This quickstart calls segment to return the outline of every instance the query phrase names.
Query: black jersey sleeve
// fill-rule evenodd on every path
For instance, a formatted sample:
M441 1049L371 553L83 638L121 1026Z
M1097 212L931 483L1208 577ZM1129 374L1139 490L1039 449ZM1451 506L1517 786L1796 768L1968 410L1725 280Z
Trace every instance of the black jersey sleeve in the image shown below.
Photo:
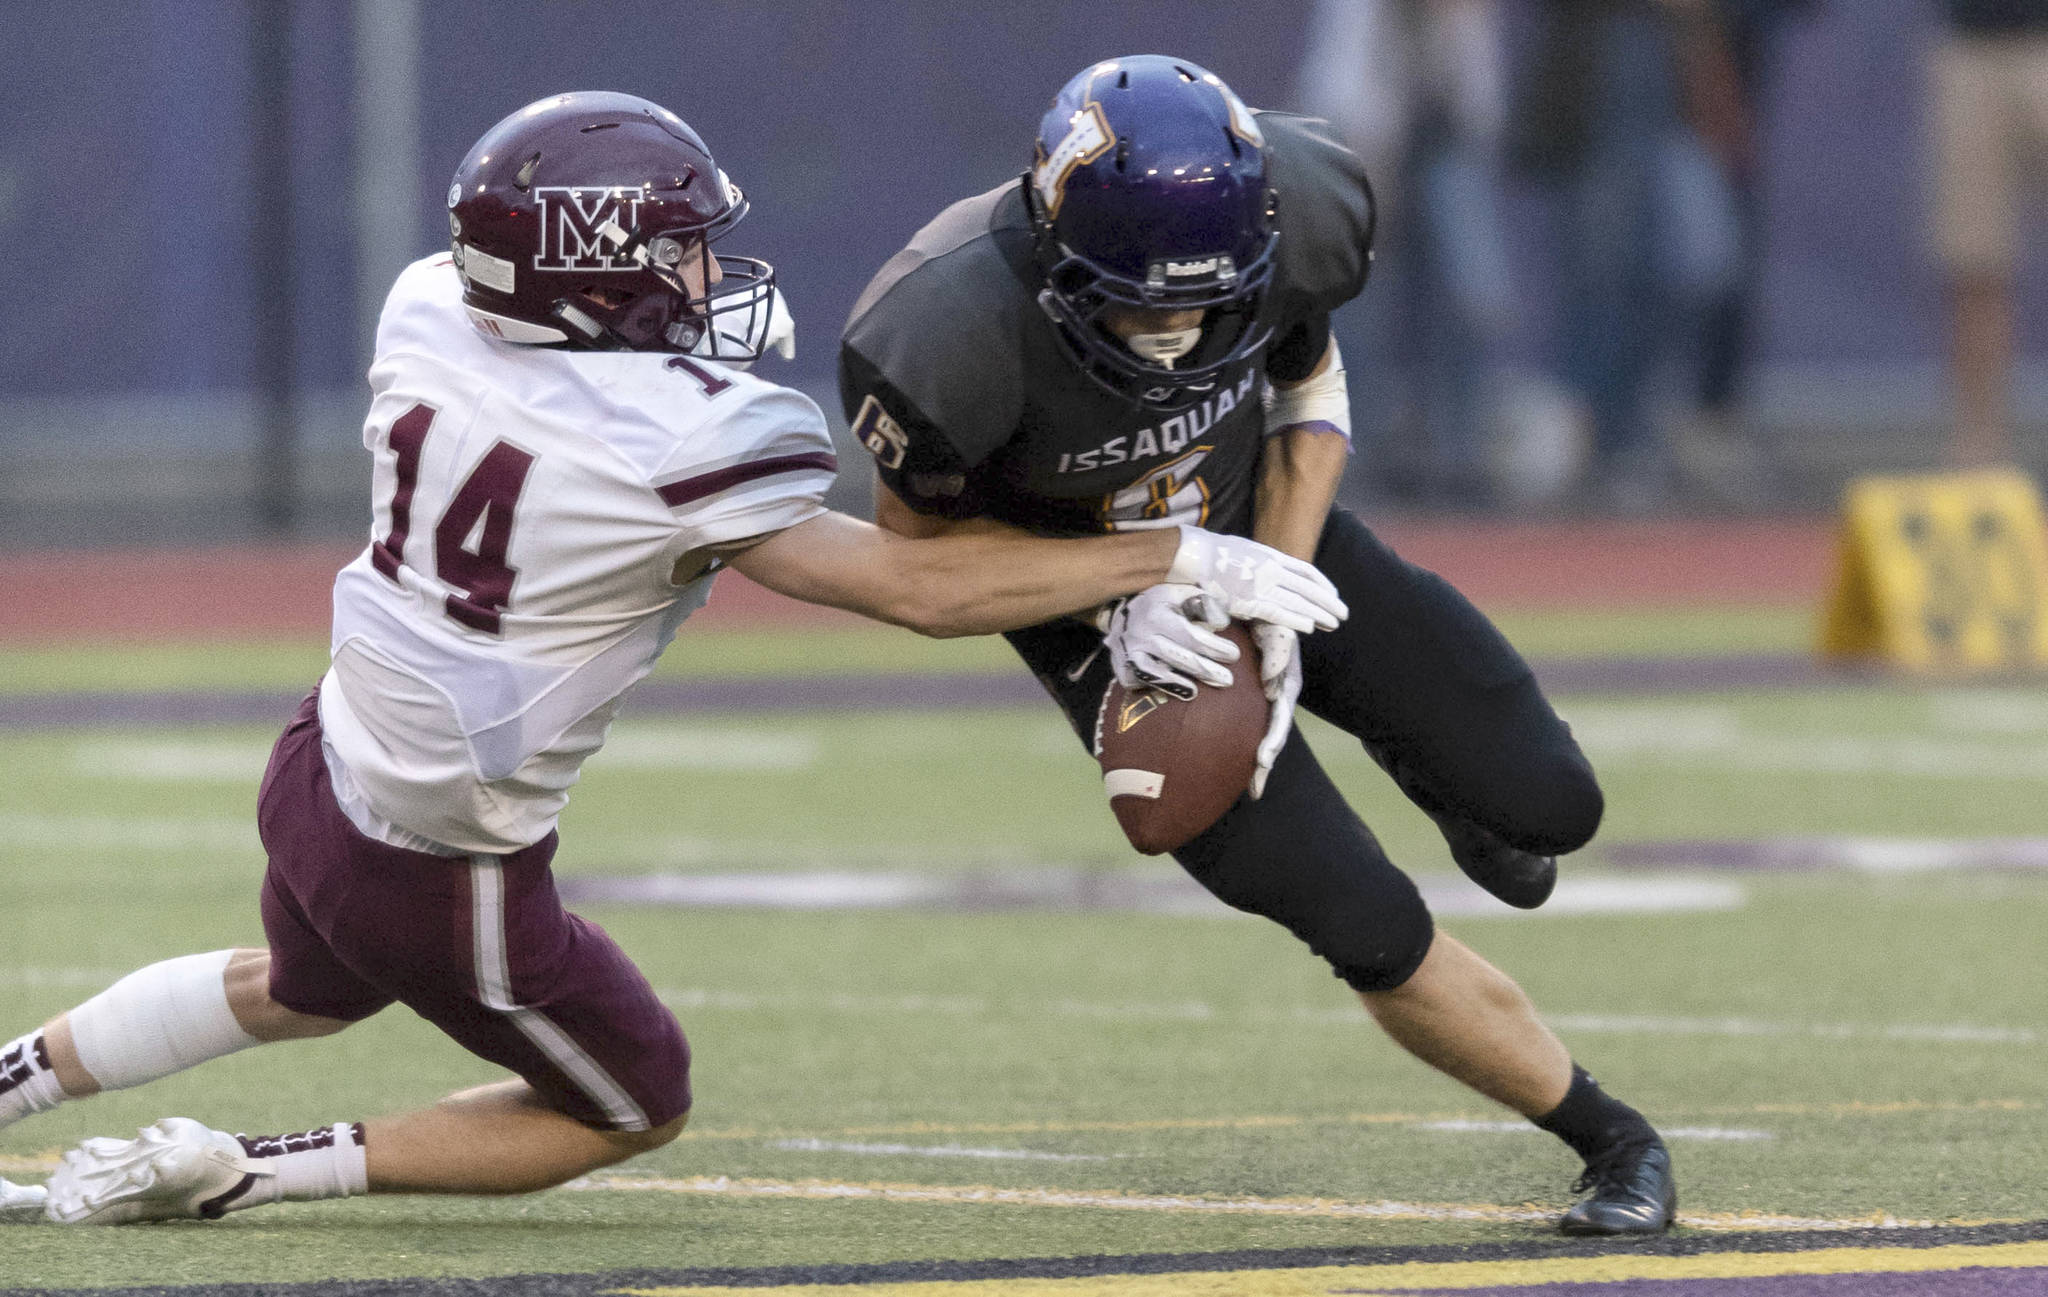
M1282 383L1294 383L1306 379L1320 362L1328 346L1329 332L1329 314L1317 312L1293 324L1283 333L1279 334L1268 348L1266 370L1269 377Z
M986 512L986 501L979 487L982 465L969 462L946 435L857 351L843 347L840 356L840 385L851 433L872 455L880 481L918 513L956 519L972 518Z
M978 469L1017 431L1023 405L1023 365L1018 337L1016 275L1000 244L1022 220L1011 184L949 207L883 267L858 300L841 339L839 377L843 407L852 430L874 455L884 481L916 509L948 516L972 516L983 503L973 486Z
M1280 233L1275 280L1275 320L1280 340L1353 298L1363 289L1369 272L1376 211L1363 160L1339 143L1328 122L1277 111L1261 111L1256 118L1267 139L1270 170L1276 192Z

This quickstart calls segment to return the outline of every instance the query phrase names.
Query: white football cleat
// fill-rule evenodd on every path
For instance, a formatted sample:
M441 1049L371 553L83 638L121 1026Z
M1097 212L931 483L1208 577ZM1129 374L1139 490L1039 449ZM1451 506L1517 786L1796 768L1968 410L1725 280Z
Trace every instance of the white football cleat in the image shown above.
M47 1190L42 1186L14 1184L0 1177L0 1224L23 1224L39 1222L45 1220L45 1206L48 1196Z
M139 1130L137 1139L91 1138L64 1154L60 1166L48 1181L47 1217L56 1223L106 1225L173 1219L218 1219L229 1203L244 1195L258 1176L272 1174L248 1158L237 1138L186 1118L167 1118Z

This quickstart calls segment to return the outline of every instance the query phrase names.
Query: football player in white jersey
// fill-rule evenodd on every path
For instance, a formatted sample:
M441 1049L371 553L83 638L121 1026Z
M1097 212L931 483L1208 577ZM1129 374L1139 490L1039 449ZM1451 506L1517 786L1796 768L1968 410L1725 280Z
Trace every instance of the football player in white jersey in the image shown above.
M642 678L727 565L775 591L943 636L1028 625L1169 580L1200 586L1230 615L1311 630L1336 626L1344 606L1314 567L1249 541L1185 527L1073 541L990 534L909 541L823 507L835 465L822 414L808 398L745 371L785 324L770 266L710 248L748 209L695 132L670 111L628 95L577 92L532 103L488 131L458 168L448 199L452 252L415 263L398 278L380 320L364 441L374 457L372 543L335 580L331 668L278 741L259 796L259 828L270 860L260 897L267 947L188 956L152 965L0 1048L0 1127L69 1099L141 1084L256 1043L328 1035L400 1001L518 1078L462 1092L424 1111L273 1136L230 1135L180 1117L156 1122L131 1140L91 1139L67 1153L47 1187L0 1184L0 1217L90 1224L218 1215L263 1203L379 1192L503 1193L542 1189L670 1141L690 1104L687 1041L646 980L602 930L562 909L551 882L556 821L583 760L601 745L624 690Z

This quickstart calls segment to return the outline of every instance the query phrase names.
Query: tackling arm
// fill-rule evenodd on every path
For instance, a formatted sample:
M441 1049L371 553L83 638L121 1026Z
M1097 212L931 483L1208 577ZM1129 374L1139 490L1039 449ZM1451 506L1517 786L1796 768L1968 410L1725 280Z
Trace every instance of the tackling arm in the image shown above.
M920 513L909 506L888 484L877 478L874 484L875 522L882 528L908 538L921 539L950 534L976 533L1027 536L1031 533L996 520L980 516L964 519L951 519ZM1075 619L1100 628L1103 620L1121 596L1087 605L1069 611Z
M1165 580L1180 548L1181 535L1175 528L1075 540L1039 538L998 524L956 523L910 516L935 525L907 535L832 511L773 535L732 558L730 565L758 583L795 598L845 609L938 638L985 634L1042 622ZM899 521L878 510L885 522Z

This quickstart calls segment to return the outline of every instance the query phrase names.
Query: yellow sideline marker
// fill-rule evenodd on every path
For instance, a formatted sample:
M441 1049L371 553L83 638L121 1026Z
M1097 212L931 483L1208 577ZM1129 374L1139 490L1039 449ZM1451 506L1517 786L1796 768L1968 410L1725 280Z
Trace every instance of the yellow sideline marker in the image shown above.
M2040 496L2031 479L2012 469L1968 473L1865 478L1852 483L1844 495L1836 575L1819 638L1823 658L1881 663L1913 672L1955 674L2048 667L2048 529Z
M1333 1292L1368 1297L1420 1290L1499 1289L1543 1284L1615 1282L1629 1280L1738 1279L1866 1273L1932 1273L1978 1267L2003 1269L2048 1266L2048 1241L1925 1248L1842 1248L1797 1252L1643 1256L1626 1254L1522 1260L1381 1265L1081 1277L893 1282L848 1286L800 1285L769 1287L654 1287L611 1290L636 1297L715 1297L745 1293L749 1297L993 1297L1322 1297Z

